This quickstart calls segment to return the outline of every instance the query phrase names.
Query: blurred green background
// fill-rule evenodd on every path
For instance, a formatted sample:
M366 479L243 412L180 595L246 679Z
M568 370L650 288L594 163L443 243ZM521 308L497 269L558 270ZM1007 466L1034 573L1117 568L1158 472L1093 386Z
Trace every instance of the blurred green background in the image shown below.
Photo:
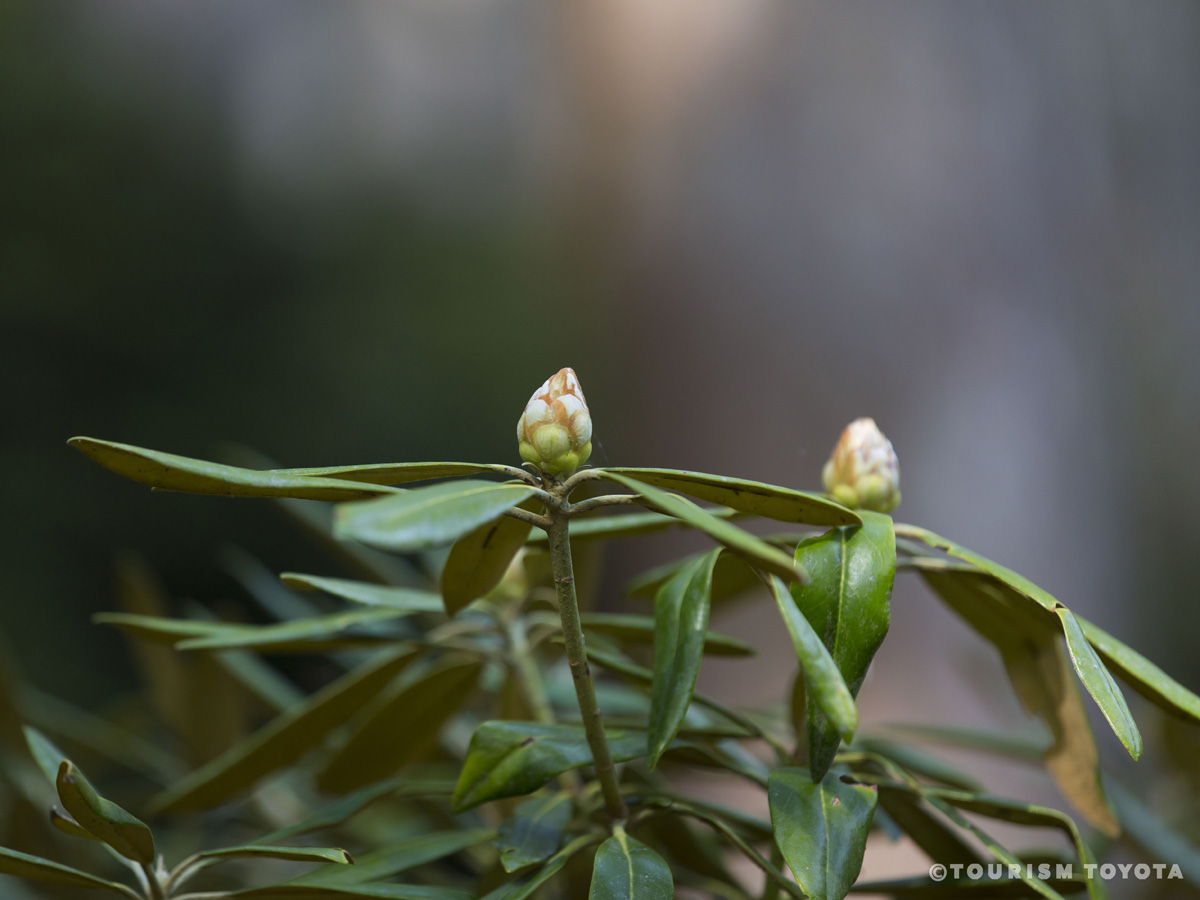
M1196 687L1200 684L1195 579L1200 489L1200 7L1193 3L767 2L556 4L545 2L150 2L8 0L0 4L0 354L5 392L0 628L32 682L90 705L133 683L119 638L87 624L90 613L113 606L113 554L133 547L158 567L174 594L212 603L239 592L215 561L222 544L241 544L276 569L323 567L266 504L153 494L92 465L64 445L76 433L211 458L228 442L254 447L286 466L435 459L517 462L514 424L530 392L563 364L577 369L594 413L600 462L702 469L812 488L842 425L871 414L895 443L905 477L900 518L928 525L1026 573ZM898 587L892 635L879 659L890 676L863 689L866 718L978 718L977 697L997 686L958 678L964 660L987 653L915 587ZM743 703L781 695L791 675L786 646L749 677L719 668L721 692ZM605 602L618 604L620 580L675 548L664 542L611 560ZM720 626L777 647L772 611L761 603Z

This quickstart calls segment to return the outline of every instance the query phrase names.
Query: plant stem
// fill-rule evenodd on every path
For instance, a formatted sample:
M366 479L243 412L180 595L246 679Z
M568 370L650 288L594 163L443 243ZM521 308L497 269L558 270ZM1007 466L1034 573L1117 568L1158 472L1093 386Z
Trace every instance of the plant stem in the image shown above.
M553 573L566 649L585 732L609 817L614 820L625 819L627 811L618 786L615 767L603 728L602 720L587 660L575 586L567 516L559 510L551 509L548 539Z

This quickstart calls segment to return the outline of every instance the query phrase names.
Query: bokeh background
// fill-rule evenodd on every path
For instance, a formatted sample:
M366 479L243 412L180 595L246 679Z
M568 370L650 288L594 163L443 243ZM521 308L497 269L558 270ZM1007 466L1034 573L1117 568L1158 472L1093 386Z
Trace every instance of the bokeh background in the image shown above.
M4 387L0 629L28 677L42 689L97 706L133 679L119 637L88 625L89 614L113 606L113 554L132 547L148 557L175 593L212 603L239 591L216 561L224 544L242 545L276 569L321 566L268 505L149 493L92 465L64 445L76 433L212 458L227 441L256 448L286 466L425 459L517 460L513 425L531 390L563 364L577 369L595 415L599 462L701 469L812 488L842 425L871 414L894 442L904 470L900 518L930 526L1026 573L1194 688L1200 685L1196 567L1200 551L1200 7L1193 2L775 2L764 0L417 2L6 0L0 4L0 359ZM865 719L1024 726L992 652L907 579L896 588L892 634L863 693ZM763 645L761 660L706 668L705 687L741 703L768 703L789 685L794 665L768 604L746 602L717 624ZM685 545L667 536L609 559L602 602L621 607L621 581ZM1120 767L1120 747L1104 739L1103 753Z

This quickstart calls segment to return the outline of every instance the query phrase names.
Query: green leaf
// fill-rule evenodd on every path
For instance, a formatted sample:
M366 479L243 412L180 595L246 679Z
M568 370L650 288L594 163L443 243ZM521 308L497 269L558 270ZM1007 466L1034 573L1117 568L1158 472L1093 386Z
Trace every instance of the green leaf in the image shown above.
M708 553L695 564L684 569L660 589L656 602L653 680L647 746L648 764L652 770L681 727L691 702L701 662L709 612L709 597L714 563L723 550L719 548Z
M528 722L489 721L480 725L472 736L452 802L452 810L463 811L487 801L531 793L562 772L592 763L592 756L582 726ZM614 762L624 762L645 754L645 734L606 730Z
M773 546L728 522L713 516L691 501L631 478L606 470L606 477L634 491L642 504L662 513L673 516L704 532L717 542L746 558L749 562L790 582L805 581L808 575L798 568L789 556Z
M1046 750L1047 744L1040 736L993 731L969 727L955 726L891 723L884 726L888 730L904 734L919 741L991 753L1005 758L1036 762L1041 760Z
M1065 796L1093 825L1112 836L1120 830L1106 799L1101 782L1099 754L1079 689L1061 649L1055 624L1029 607L1013 589L983 573L922 571L923 578L950 607L997 648L1014 689L1026 711L1042 720L1052 735L1052 743L1045 751L1044 762Z
M1149 660L1095 625L1077 616L1078 621L1085 635L1110 670L1145 698L1167 712L1195 724L1200 724L1200 697L1177 682Z
M417 678L380 697L365 711L361 724L335 752L316 779L322 792L345 793L391 775L405 765L422 760L434 750L440 728L462 705L473 692L482 668L481 662L474 658L450 657Z
M500 583L517 553L522 549L531 530L531 525L515 518L503 515L493 521L483 524L453 544L441 574L441 590L447 615L452 616L475 600L487 595Z
M246 497L278 497L330 501L346 501L397 493L396 489L331 478L316 478L300 475L240 468L87 437L74 437L67 442L104 467L122 476L157 489L200 494Z
M990 575L1018 596L1030 601L1046 613L1050 613L1066 637L1071 651L1071 659L1077 674L1122 743L1136 761L1143 751L1141 736L1120 691L1100 659L1080 636L1069 610L1047 592L1019 574L947 539L919 527L905 525L897 527L897 532L970 563ZM968 576L970 572L948 571L944 574Z
M511 872L547 860L559 850L572 818L572 803L570 794L563 792L552 792L532 797L520 804L500 826L496 845L505 872Z
M1107 784L1126 838L1141 848L1152 859L1179 865L1181 874L1193 888L1200 889L1200 849L1183 835L1162 821L1134 792L1127 790L1117 783L1111 781Z
M827 774L819 783L814 783L808 771L800 768L781 768L771 772L768 789L769 803L776 842L802 890L814 900L842 900L860 873L867 839L878 797L875 787L843 782L836 773Z
M544 865L522 874L485 895L481 900L526 900L540 887L556 875L577 852L599 840L597 835L582 835L573 841L556 854Z
M142 863L153 863L155 856L154 840L149 827L116 804L100 796L80 770L67 760L62 760L57 775L57 787L60 800L67 811L80 826L107 844L124 857Z
M453 780L413 778L409 776L401 776L363 788L333 802L293 824L276 830L258 839L259 844L270 843L313 831L334 827L343 823L376 801L386 796L409 797L451 795L456 784Z
M607 635L624 642L635 643L653 643L655 634L655 619L647 616L616 613L586 612L581 615L581 621L586 631ZM744 657L757 655L754 647L732 636L709 630L704 633L703 652L711 655ZM740 567L749 571L745 565L738 560Z
M885 738L860 736L855 742L855 748L884 756L897 765L922 777L953 787L971 791L978 790L981 786L975 778L940 758L914 747Z
M241 900L353 900L357 898L384 898L388 900L474 900L473 895L459 889L429 885L383 884L334 886L295 884L281 884L238 891L229 896Z
M77 838L95 841L100 841L100 838L88 831L68 816L64 815L57 807L52 806L49 811L49 818L52 826L61 832Z
M957 832L931 812L917 793L899 790L886 785L879 785L879 805L891 816L893 820L929 857L932 861L948 865L979 862L980 858L973 848L960 837Z
M188 775L156 798L153 805L158 812L195 810L214 806L249 788L262 778L293 763L323 741L328 733L350 719L382 690L416 657L418 651L409 648L387 654L364 665L327 686L300 705L283 713L225 753Z
M444 603L436 592L408 588L383 586L360 581L287 572L280 575L280 580L288 587L301 591L318 590L352 602L375 607L383 607L411 612L442 612Z
M196 859L211 863L234 859L255 859L264 858L288 861L330 863L345 866L355 862L349 853L340 848L302 847L284 847L257 845L245 845L204 851L196 854Z
M857 696L871 662L889 629L890 601L896 566L895 540L891 518L882 514L862 511L862 527L841 527L798 544L795 560L810 573L810 583L791 587L798 608L828 649L852 695ZM820 780L828 770L837 751L841 735L823 711L815 691L810 689L806 708L810 766L814 778Z
M711 596L711 604L715 606L744 594L753 589L762 587L762 581L754 570L738 555L730 553L720 555L714 569ZM630 595L653 598L664 583L672 577L682 568L702 556L702 551L657 567L642 574L630 582L627 589ZM791 544L788 552L793 553L797 541Z
M572 543L642 536L677 527L685 527L689 524L673 516L654 512L642 512L573 518L571 524ZM710 507L703 510L714 518L729 519L740 517L741 513L728 507ZM547 543L547 534L539 530L529 540L529 544L542 545Z
M788 590L778 578L771 577L768 584L790 636L803 672L806 697L806 712L815 704L841 736L848 740L852 738L858 724L858 715L853 696L830 652L805 617L801 614Z
M491 473L508 474L509 468L503 465L453 462L419 462L415 463L404 463L303 468L273 469L273 473L282 475L327 478L378 485L394 485L422 481Z
M528 499L536 490L528 484L460 480L412 490L379 499L339 506L335 512L335 534L342 539L350 539L391 551L412 552L448 545Z
M288 883L294 885L318 885L330 887L344 887L386 880L402 872L446 857L493 837L495 832L489 829L465 829L418 835L361 855L353 866L326 866L293 879Z
M603 477L623 476L667 490L679 492L707 501L722 504L744 513L782 521L829 527L862 524L859 515L824 496L758 482L701 473L668 469L642 468L606 468L599 470Z
M614 834L603 842L597 851L588 900L670 900L674 895L674 884L670 869L665 860L649 847L627 835L623 827L616 825Z
M97 877L86 872L45 859L0 847L0 873L38 882L64 885L88 889L104 889L124 894L129 897L139 900L139 896L129 887Z

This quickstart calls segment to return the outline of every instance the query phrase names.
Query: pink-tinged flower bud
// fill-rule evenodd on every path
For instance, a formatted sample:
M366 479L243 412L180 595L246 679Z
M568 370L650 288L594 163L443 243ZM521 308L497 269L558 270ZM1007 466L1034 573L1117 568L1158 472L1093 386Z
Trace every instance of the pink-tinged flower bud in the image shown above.
M530 399L518 423L517 430L520 454L523 459L538 466L543 472L558 478L568 476L590 457L592 425L589 411L577 377L571 368L563 368L540 387Z
M822 477L825 489L840 503L851 508L861 508L886 513L894 509L901 501L898 460L891 443L883 434L872 418L859 418L846 427L823 469Z

